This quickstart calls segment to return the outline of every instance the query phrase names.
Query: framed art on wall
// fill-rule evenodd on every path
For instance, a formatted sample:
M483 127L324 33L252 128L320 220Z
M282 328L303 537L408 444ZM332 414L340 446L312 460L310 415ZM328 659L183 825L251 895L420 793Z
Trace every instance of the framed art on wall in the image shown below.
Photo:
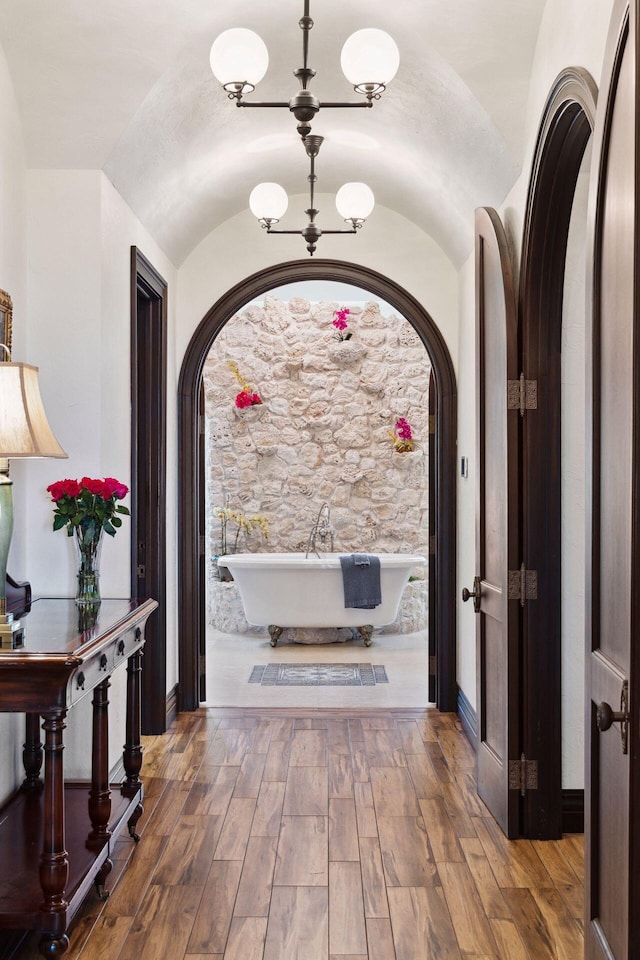
M4 351L0 351L0 361L5 361L10 360L10 356L12 340L12 301L10 296L6 291L0 290L0 344L4 344L9 352L8 356Z

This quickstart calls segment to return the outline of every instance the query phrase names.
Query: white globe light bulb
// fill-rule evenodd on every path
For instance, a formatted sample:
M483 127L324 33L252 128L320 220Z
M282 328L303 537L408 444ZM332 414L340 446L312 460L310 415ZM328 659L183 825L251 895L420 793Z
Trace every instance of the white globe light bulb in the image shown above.
M346 77L354 87L361 87L368 84L377 85L386 85L392 80L398 70L400 57L398 48L392 37L384 31L373 28L364 28L351 35L344 44L341 55L341 67Z
M337 192L335 200L337 211L344 220L365 220L369 217L375 206L375 200L373 192L366 184L358 182L351 182L343 185Z
M264 76L267 70L269 61L267 48L262 39L253 31L243 28L232 28L219 35L211 46L210 59L211 68L215 77L223 86L249 84L253 89Z
M288 197L286 192L278 183L264 182L256 186L250 193L249 204L251 211L257 219L277 221L283 217L288 207Z

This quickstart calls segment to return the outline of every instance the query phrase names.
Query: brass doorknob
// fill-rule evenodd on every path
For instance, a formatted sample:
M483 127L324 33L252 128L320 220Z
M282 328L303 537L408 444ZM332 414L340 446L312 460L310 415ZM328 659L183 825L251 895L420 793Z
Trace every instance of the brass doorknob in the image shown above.
M467 602L469 599L473 598L474 611L479 613L480 609L481 594L480 585L480 577L476 576L473 582L473 591L469 591L465 586L462 591L462 598L463 602Z
M606 702L601 702L596 709L596 724L599 731L604 732L611 728L614 723L623 723L629 721L629 716L626 712L618 711L614 711L610 705Z
M610 729L614 723L619 723L622 743L622 750L623 754L627 754L630 717L629 706L628 681L624 679L622 686L620 707L620 711L614 711L608 702L600 702L596 709L596 725L599 732L604 732Z

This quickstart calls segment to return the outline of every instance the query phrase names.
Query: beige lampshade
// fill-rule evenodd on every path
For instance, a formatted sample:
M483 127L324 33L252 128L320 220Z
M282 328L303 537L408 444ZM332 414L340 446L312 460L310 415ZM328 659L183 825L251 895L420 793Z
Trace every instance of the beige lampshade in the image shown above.
M0 457L9 459L16 458L36 458L41 457L64 458L68 456L58 443L48 423L41 398L38 381L38 368L27 364L15 362L0 362Z

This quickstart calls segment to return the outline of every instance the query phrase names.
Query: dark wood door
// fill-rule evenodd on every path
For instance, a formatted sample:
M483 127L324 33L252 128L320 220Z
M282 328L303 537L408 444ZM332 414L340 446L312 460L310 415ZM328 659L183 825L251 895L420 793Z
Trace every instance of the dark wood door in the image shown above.
M518 716L518 683L519 604L509 599L509 570L519 570L518 517L518 410L507 409L508 380L518 381L516 297L512 267L506 237L500 219L493 209L481 208L476 211L476 296L477 488L476 575L473 596L477 617L478 792L509 837L519 835L519 793L509 788L509 763L517 760L519 741Z
M591 493L588 512L591 523L591 551L588 559L587 658L587 780L585 830L587 843L585 952L588 959L630 960L640 954L640 840L637 830L640 768L638 732L639 609L637 604L640 551L640 465L639 326L639 261L637 97L637 2L615 4L596 116L590 204L590 230L593 246L589 253L592 306L586 343L593 345L588 370L587 410L593 410L592 448L589 466ZM625 713L631 703L632 724L614 722L609 728L608 704L615 713Z
M166 655L166 448L167 284L137 248L131 248L131 495L132 517L131 586L132 596L157 599L157 609L148 622L142 682L142 733L149 735L164 733L167 724Z

